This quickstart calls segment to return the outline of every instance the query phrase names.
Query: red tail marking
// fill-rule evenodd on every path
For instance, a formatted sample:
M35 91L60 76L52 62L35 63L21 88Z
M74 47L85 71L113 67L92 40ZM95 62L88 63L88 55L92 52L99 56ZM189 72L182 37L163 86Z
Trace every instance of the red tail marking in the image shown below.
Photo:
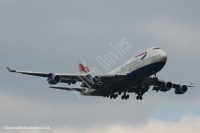
M79 64L79 68L81 72L82 71L86 73L90 72L90 71L87 66L85 67L81 64Z

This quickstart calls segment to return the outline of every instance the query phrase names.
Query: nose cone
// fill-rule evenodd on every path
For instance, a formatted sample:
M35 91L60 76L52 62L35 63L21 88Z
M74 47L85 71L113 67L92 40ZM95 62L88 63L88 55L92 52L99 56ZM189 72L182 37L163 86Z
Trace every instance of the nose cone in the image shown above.
M163 50L161 53L161 61L167 62L167 55Z

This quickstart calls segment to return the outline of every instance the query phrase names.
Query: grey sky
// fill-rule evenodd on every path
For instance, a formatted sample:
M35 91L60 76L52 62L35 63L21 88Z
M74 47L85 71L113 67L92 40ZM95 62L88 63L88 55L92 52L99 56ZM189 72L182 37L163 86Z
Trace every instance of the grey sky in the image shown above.
M199 51L200 47L200 16L198 16L200 3L198 0L194 0L190 1L186 0L166 1L153 0L149 1L121 1L117 0L105 1L69 1L60 0L56 1L48 0L34 0L30 1L24 0L0 0L0 58L1 62L0 93L0 123L2 131L4 126L51 126L51 128L74 127L86 130L92 126L107 127L118 124L121 125L136 126L139 124L143 124L152 118L167 120L176 121L186 114L191 113L200 117L199 98L199 73L200 55ZM164 69L158 74L159 78L180 83L189 83L191 80L197 87L191 89L184 95L178 96L174 94L173 90L166 93L156 93L151 90L144 95L144 101L135 101L135 95L131 93L131 98L127 101L123 101L119 98L115 100L93 97L83 97L79 99L71 92L50 89L46 79L17 74L12 74L7 72L6 67L8 66L14 69L25 70L53 72L79 73L78 68L78 61L83 58L90 68L94 66L106 74L106 72L95 59L98 56L104 56L111 48L109 44L115 44L124 37L134 46L116 62L116 65L111 67L113 69L125 62L139 52L153 46L160 46L168 55L168 61ZM170 114L174 112L179 117L175 118ZM65 86L65 84L60 84L57 86Z

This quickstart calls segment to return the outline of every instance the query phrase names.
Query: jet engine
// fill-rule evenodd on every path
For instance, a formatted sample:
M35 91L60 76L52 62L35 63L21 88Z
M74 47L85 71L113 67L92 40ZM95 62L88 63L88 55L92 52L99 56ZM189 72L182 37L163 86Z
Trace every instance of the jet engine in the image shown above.
M92 85L96 84L100 82L100 77L92 75L88 75L87 78L88 80L87 81Z
M58 75L52 74L48 79L48 83L51 84L56 84L60 82L61 81L61 77Z
M82 78L83 85L82 83L81 87L88 87L89 88L95 84L99 83L100 81L100 77L91 75L88 75Z
M160 91L163 92L169 91L173 86L174 85L170 82L164 82L166 83L162 83L159 88Z
M100 77L98 76L94 76L92 80L94 84L98 84L100 81Z
M188 88L187 86L183 85L181 86L179 86L175 88L175 94L183 94L187 92Z

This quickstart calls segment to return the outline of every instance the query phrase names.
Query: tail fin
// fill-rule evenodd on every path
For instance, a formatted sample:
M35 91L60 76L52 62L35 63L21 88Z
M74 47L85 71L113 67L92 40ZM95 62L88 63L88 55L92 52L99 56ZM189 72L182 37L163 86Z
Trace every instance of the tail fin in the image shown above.
M80 60L79 65L79 69L81 74L86 74L84 73L89 74L91 73L84 60Z

